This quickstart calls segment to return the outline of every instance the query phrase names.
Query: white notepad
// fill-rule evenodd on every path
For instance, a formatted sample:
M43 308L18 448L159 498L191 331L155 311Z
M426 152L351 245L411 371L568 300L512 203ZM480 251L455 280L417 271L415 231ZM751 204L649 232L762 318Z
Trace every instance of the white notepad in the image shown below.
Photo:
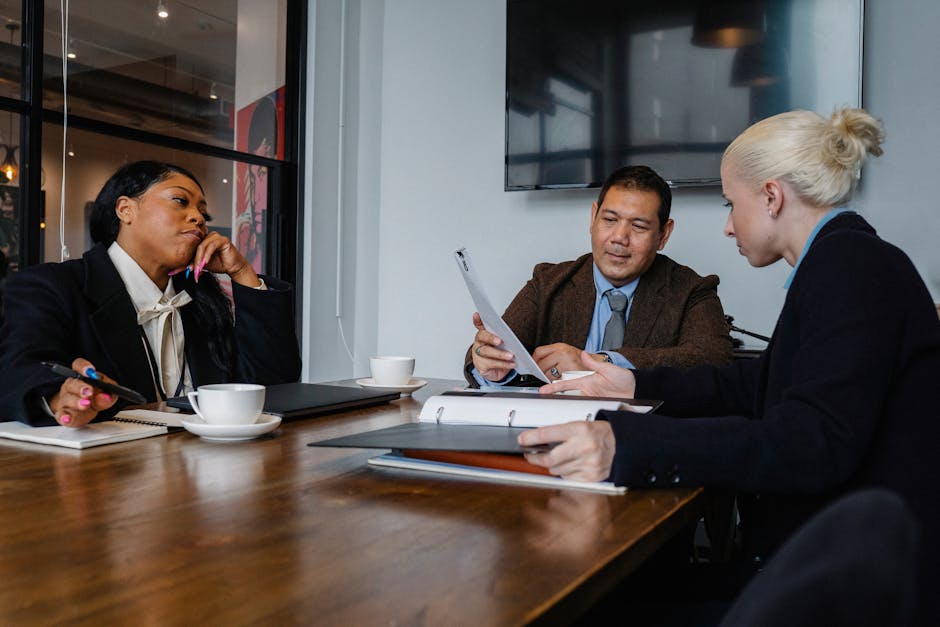
M104 422L90 424L80 428L57 426L32 427L16 421L0 423L0 437L19 441L80 449L161 435L168 433L167 426L151 424L113 420Z

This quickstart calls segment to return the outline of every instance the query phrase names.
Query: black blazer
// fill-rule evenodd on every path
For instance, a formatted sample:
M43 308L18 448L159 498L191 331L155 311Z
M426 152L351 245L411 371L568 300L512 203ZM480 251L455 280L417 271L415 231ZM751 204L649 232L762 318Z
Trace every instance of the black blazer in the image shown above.
M70 364L75 357L88 358L99 371L140 392L150 401L158 401L148 360L136 320L136 310L104 246L96 246L84 254L82 259L29 267L11 277L6 286L4 323L0 333L0 419L14 419L36 425L55 423L41 408L39 397L54 394L63 380L37 362L45 360ZM235 351L228 372L216 365L203 341L206 326L193 303L180 309L185 338L185 357L195 386L229 380L268 384L296 381L300 375L301 364L294 327L291 285L266 276L267 291L254 290L233 283ZM177 291L193 287L192 280L179 275L173 278ZM119 402L112 410L101 414L104 419L127 403Z
M739 504L746 552L753 563L764 560L795 529L831 499L859 486L883 486L902 495L925 527L924 582L940 579L940 466L937 461L940 438L940 325L930 294L907 255L881 239L859 215L846 213L833 219L820 232L796 272L768 348L759 359L739 361L725 367L701 367L682 372L664 368L637 372L636 397L665 399L660 415L640 416L623 412L607 412L617 440L612 480L636 486L695 485L740 490Z

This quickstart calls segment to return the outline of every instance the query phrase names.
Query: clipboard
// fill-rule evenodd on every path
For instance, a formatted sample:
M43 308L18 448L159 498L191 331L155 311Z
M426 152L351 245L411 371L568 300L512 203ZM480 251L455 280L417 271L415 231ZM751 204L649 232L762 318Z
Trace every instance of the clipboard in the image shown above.
M551 383L540 369L534 359L512 330L495 310L487 296L477 275L469 253L465 248L461 248L454 253L457 265L465 282L470 295L487 331L493 333L503 340L503 348L515 356L517 374L533 376L546 383Z

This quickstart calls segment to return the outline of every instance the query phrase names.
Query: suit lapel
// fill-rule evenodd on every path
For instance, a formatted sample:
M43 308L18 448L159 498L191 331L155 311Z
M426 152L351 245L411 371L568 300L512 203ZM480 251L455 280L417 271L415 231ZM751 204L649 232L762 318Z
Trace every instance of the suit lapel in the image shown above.
M586 345L593 316L596 297L596 289L593 276L593 259L592 255L587 255L585 260L571 277L572 290L573 297L566 306L565 310L571 317L566 331L571 334L568 343L574 346L582 347Z
M137 390L151 401L157 400L149 362L141 340L136 311L120 277L103 246L97 246L83 255L86 266L85 294L96 306L90 317L90 322L100 346L114 365L114 373L105 372L112 376L120 372L120 377L115 376L119 383Z
M656 258L648 271L642 275L633 297L633 302L630 306L629 315L625 329L624 340L624 346L645 346L648 338L652 332L655 324L665 304L665 297L662 292L665 286L665 264L661 262L661 258L658 254Z

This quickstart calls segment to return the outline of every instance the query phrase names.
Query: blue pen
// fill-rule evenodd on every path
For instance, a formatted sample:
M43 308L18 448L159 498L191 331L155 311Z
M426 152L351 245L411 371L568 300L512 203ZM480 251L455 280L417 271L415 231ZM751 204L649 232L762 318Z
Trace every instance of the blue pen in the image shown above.
M87 370L88 374L84 375L72 369L57 363L43 361L42 364L50 369L57 374L67 377L76 378L97 388L137 404L143 404L148 401L144 396L132 389L119 385L110 383L100 380L100 376L92 369Z

